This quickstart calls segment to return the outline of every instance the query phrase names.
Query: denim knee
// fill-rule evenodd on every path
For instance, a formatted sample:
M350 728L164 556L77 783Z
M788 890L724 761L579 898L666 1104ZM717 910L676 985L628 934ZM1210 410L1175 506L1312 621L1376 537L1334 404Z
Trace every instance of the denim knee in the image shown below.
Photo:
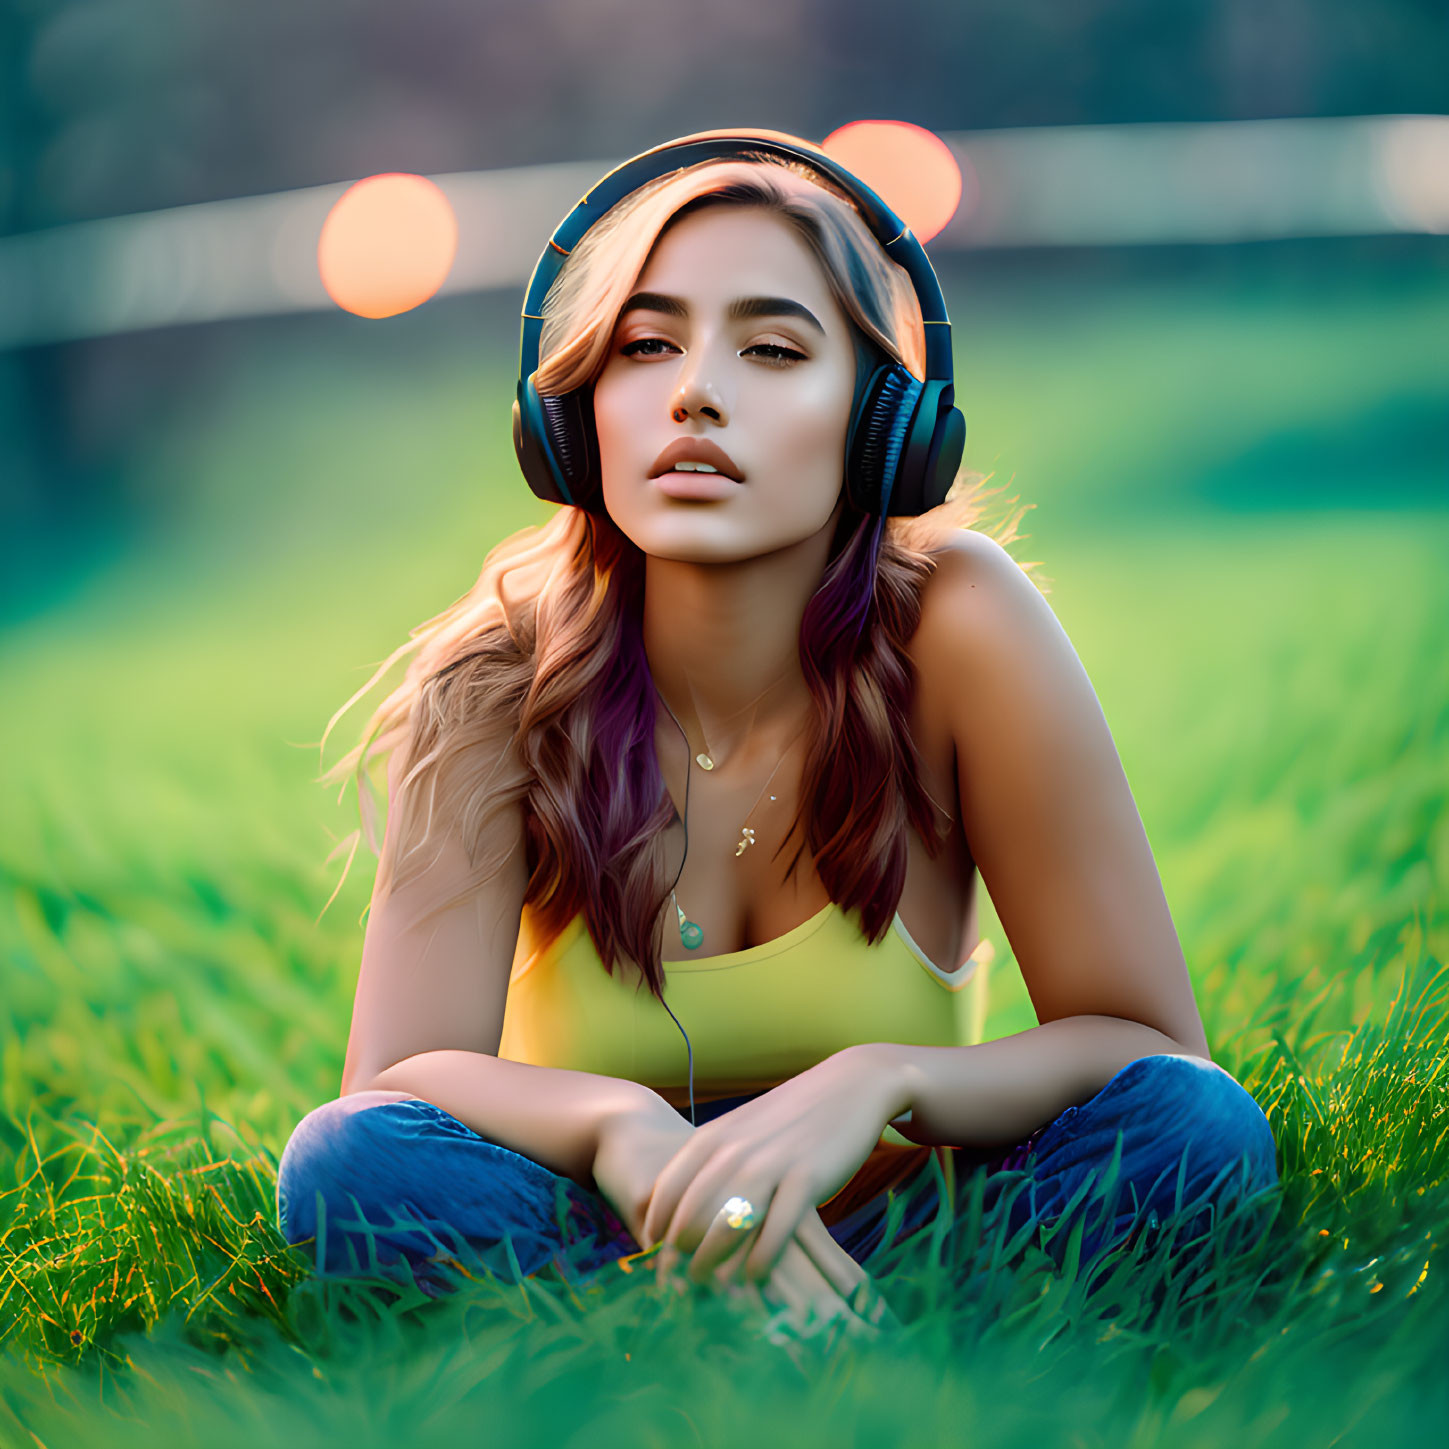
M359 1187L359 1166L376 1162L377 1149L386 1133L386 1120L373 1109L393 1104L420 1101L410 1093L388 1089L375 1089L352 1093L320 1104L302 1118L291 1134L279 1162L277 1182L277 1221L283 1236L292 1245L317 1235L316 1193L320 1190L326 1202Z
M1143 1112L1153 1121L1168 1155L1176 1159L1189 1151L1194 1177L1215 1176L1246 1161L1248 1191L1277 1183L1276 1146L1267 1118L1257 1101L1220 1065L1196 1056L1160 1053L1127 1064L1083 1111L1101 1101L1123 1112Z
M297 1124L279 1162L277 1189L278 1223L284 1237L293 1246L314 1238L318 1273L350 1273L376 1262L390 1265L400 1253L430 1282L436 1260L476 1258L492 1272L511 1272L510 1250L527 1275L551 1259L560 1245L559 1190L574 1225L586 1229L600 1216L568 1182L532 1159L486 1139L440 1107L401 1091L361 1091L320 1105Z
M1088 1176L1096 1176L1107 1193L1105 1177L1120 1135L1121 1155L1115 1186L1110 1189L1112 1222L1101 1231L1089 1230L1083 1250L1124 1234L1139 1220L1154 1228L1163 1217L1199 1203L1188 1230L1193 1236L1208 1218L1214 1220L1244 1195L1251 1195L1278 1182L1275 1142L1260 1106L1227 1071L1206 1059L1176 1054L1158 1054L1134 1060L1119 1070L1097 1094L1079 1106L1069 1107L1044 1131L1026 1165L1031 1187L1012 1207L1013 1230L1030 1217L1055 1218L1077 1196Z

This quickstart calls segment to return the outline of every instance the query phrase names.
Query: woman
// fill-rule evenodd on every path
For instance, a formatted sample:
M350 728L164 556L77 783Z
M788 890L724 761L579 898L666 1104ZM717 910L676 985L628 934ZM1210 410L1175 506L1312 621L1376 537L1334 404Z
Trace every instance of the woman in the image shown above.
M1151 851L1090 682L1040 592L1000 543L968 526L980 515L980 477L960 477L945 502L914 518L859 508L850 480L858 381L883 358L922 378L926 328L917 294L841 185L807 162L745 149L662 175L611 208L571 251L544 305L537 393L577 401L589 426L574 464L596 475L594 495L494 548L474 589L387 659L365 691L408 649L418 653L355 749L324 778L355 772L371 844L368 759L388 749L389 804L340 1096L302 1119L280 1163L279 1214L289 1242L315 1239L319 1268L340 1273L404 1258L430 1292L467 1260L534 1271L580 1238L589 1267L662 1246L661 1266L860 1324L846 1304L882 1234L887 1195L950 1155L947 1183L1028 1175L1012 1218L1049 1220L1120 1151L1118 1200L1084 1253L1173 1208L1178 1177L1210 1210L1277 1180L1264 1113L1211 1057ZM964 1046L959 993L976 962L979 866L1043 1024L1007 1039ZM931 1194L917 1194L908 1232L936 1212Z

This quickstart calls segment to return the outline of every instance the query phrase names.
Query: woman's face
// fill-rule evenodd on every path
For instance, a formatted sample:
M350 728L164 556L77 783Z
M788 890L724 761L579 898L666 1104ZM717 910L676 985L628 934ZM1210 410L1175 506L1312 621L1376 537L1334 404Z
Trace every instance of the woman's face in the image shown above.
M605 508L624 534L646 553L670 559L722 563L748 559L788 546L833 526L843 499L846 433L855 383L855 355L849 328L812 254L785 221L759 207L713 206L692 214L670 227L657 242L621 314L593 394ZM714 444L741 479L683 472L654 478L666 448L683 441ZM709 497L671 497L690 488ZM754 315L731 315L759 301Z

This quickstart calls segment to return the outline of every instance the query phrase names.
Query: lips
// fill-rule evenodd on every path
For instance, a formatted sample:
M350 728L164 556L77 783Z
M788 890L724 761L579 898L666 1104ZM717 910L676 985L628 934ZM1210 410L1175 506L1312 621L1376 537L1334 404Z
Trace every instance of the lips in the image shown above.
M675 469L682 462L698 462L710 465L723 475L738 483L744 482L744 476L724 450L712 441L701 438L679 438L669 445L655 461L648 476L656 478Z

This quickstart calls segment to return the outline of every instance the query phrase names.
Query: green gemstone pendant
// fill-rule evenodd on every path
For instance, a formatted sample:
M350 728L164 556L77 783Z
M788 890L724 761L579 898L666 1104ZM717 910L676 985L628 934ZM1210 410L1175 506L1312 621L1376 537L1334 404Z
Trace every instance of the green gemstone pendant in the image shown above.
M702 929L697 923L687 920L682 909L678 907L677 899L674 901L679 922L682 943L689 949L695 949L702 943L703 935Z

